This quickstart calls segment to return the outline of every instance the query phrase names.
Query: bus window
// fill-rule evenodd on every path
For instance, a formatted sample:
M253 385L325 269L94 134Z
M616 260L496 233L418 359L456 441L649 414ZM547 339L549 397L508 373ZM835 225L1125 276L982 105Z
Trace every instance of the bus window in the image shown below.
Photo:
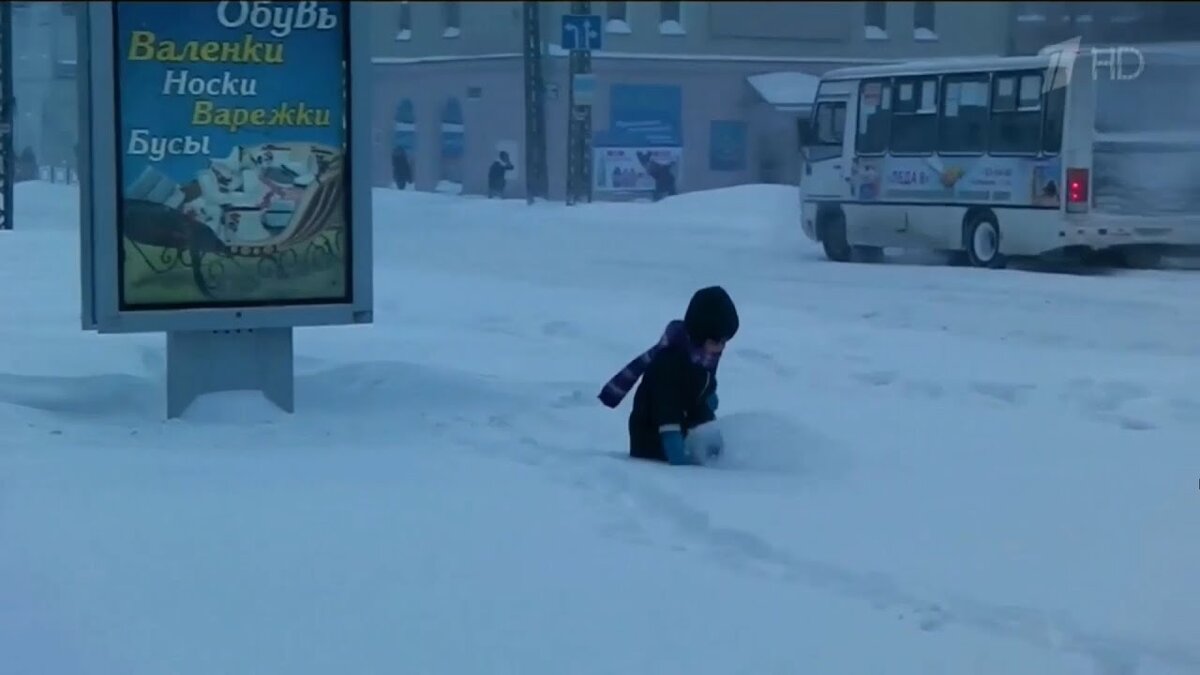
M806 150L806 156L809 161L815 161L841 156L846 120L846 104L843 100L835 102L823 102L818 104L813 115L809 144Z
M999 73L993 79L991 126L989 136L990 152L994 154L1038 154L1040 147L1042 119L1041 106L1042 73Z
M890 132L891 110L891 86L887 80L874 80L861 83L856 138L856 153L862 155L880 155L886 153Z
M897 154L929 154L933 152L937 141L938 83L936 77L913 78L897 79L894 85L890 141L890 152Z
M938 151L946 153L983 154L987 149L987 131L989 119L990 76L970 73L970 75L947 75L943 79L941 114L939 125Z
M846 104L842 102L834 102L832 103L822 103L818 105L815 117L816 123L814 136L816 145L833 146L841 146L843 142L845 124Z
M1067 95L1066 78L1066 71L1062 68L1056 68L1052 74L1054 85L1044 95L1044 112L1042 136L1042 151L1047 154L1056 154L1060 152L1062 145L1064 129L1065 109Z

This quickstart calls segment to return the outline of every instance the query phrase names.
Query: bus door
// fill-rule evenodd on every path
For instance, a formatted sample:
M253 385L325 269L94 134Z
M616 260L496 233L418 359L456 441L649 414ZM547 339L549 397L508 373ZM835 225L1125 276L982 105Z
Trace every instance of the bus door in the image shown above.
M848 94L829 94L821 93L815 103L804 149L804 165L802 170L801 185L804 201L843 203L850 198L849 167L846 151Z

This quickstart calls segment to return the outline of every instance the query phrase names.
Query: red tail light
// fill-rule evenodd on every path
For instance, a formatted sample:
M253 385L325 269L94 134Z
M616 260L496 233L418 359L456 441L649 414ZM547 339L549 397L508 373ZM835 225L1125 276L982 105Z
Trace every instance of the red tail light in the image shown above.
M1067 201L1068 210L1081 210L1086 209L1089 199L1089 170L1082 168L1070 168L1066 169Z

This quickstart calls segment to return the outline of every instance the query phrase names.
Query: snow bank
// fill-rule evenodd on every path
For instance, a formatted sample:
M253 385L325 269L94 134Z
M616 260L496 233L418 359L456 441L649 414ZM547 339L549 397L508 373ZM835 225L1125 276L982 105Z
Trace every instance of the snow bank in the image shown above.
M17 210L14 215L14 227L18 229L53 230L69 230L78 231L79 213L79 193L78 186L44 181L25 181L14 184L14 200Z
M162 422L164 343L160 335L97 336L78 329L77 241L70 188L26 185L17 194L16 232L0 233L0 300L9 318L0 333L0 654L12 672L147 674L390 672L673 673L785 672L1009 675L1013 673L1179 675L1200 672L1200 605L1192 583L1200 561L1195 484L1200 303L1194 275L1161 272L1079 277L934 267L827 264L797 229L794 189L750 186L641 204L564 205L375 190L375 324L299 330L296 337L297 415L272 417L238 394L205 401L193 419ZM594 400L604 380L654 341L699 284L723 283L738 303L743 327L721 361L721 416L728 454L713 468L681 469L628 461L624 406L614 413Z

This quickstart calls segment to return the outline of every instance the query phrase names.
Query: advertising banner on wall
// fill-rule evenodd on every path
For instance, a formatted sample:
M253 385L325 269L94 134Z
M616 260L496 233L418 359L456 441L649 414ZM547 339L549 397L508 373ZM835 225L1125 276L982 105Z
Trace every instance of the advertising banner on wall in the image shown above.
M710 125L709 154L709 169L715 171L744 171L747 165L748 133L747 123L739 120L713 120Z
M615 84L610 87L609 104L609 130L596 134L594 145L612 147L682 147L682 89L675 85L647 85Z
M345 114L347 37L345 3L119 2L111 4L116 48L117 131L121 142L118 160L118 232L122 246L118 274L122 310L199 307L212 305L347 301L351 286L348 261L351 222Z
M604 193L627 193L636 196L653 194L657 186L670 184L672 192L678 189L682 162L682 89L675 85L614 84L610 87L609 129L595 134L593 145L593 190Z
M682 148L606 148L593 149L593 163L594 190L598 192L615 193L652 193L655 188L655 181L651 171L669 171L674 177L675 181L679 181L682 156Z

